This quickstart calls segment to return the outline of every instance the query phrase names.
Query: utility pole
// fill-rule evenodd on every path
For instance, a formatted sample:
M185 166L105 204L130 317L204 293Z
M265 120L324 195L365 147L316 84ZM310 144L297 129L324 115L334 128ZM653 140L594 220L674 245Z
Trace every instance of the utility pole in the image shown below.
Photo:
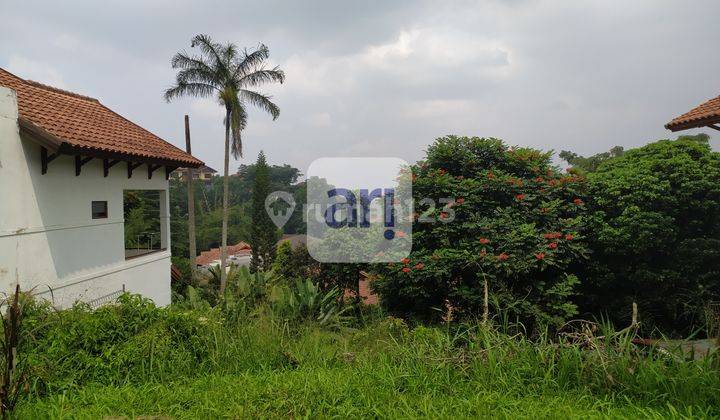
M191 272L191 276L194 280L196 269L196 255L197 257L196 246L195 217L194 182L193 175L193 168L189 167L187 169L188 212L188 223L189 245L189 252ZM188 154L192 154L191 149L191 142L189 122L189 116L185 114L184 118L185 128L186 150Z

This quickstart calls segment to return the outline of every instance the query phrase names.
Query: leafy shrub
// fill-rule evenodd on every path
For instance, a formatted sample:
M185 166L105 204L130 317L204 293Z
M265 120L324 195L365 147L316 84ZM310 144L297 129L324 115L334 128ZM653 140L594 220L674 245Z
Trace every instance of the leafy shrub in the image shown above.
M319 281L318 276L322 269L321 264L312 258L304 244L299 244L293 247L290 241L282 241L278 246L275 259L273 263L272 270L280 277L287 280L291 283L297 279L303 279L310 278Z
M227 322L231 324L244 321L249 317L270 315L282 320L292 322L311 321L323 326L339 326L345 323L342 293L336 288L324 290L316 283L309 279L297 279L290 282L277 276L274 272L251 272L247 266L234 266L229 270L227 287L222 299L207 301L199 290L189 286L187 296L175 306L195 310L209 310L214 304Z
M367 264L353 263L320 263L310 255L306 246L302 243L294 247L287 240L278 246L277 254L272 271L278 274L285 284L293 286L299 281L310 280L322 290L327 293L334 289L341 291L352 291L356 308L356 316L361 316L359 289L360 271L367 267ZM330 232L336 234L341 230Z
M600 165L597 171L588 175L588 182L592 217L590 241L594 254L587 274L593 280L583 283L582 310L595 314L604 313L618 325L630 324L632 302L637 301L641 321L648 332L655 326L665 332L686 335L703 325L705 305L720 300L720 283L717 279L720 268L720 154L711 151L706 137L682 137L675 141L664 140L625 152L623 156L612 159Z
M228 274L228 281L224 296L219 302L219 306L228 322L237 322L249 314L260 312L267 308L272 289L277 282L277 277L271 272L263 272L259 271L251 273L248 267L244 266L238 267L233 265Z
M348 308L341 308L342 293L335 287L326 292L322 291L318 285L309 279L296 281L295 287L279 286L273 289L272 306L276 313L286 318L297 320L297 319L313 321L322 326L340 327L345 321L343 314Z
M633 345L627 331L616 332L605 328L574 341L544 333L533 341L522 335L509 335L485 324L467 323L410 329L404 321L389 317L357 330L321 328L316 321L292 323L276 319L268 311L230 323L219 307L203 312L157 307L139 297L125 296L117 304L90 311L85 305L56 313L44 304L27 306L24 331L33 336L19 352L30 357L37 368L27 377L32 395L20 402L18 418L70 417L93 418L113 415L136 416L140 414L200 418L237 415L237 407L252 407L256 416L312 413L339 416L351 412L368 418L398 406L398 395L404 398L402 406L423 406L428 417L442 412L460 417L479 416L477 395L492 399L491 408L497 408L497 397L510 396L503 404L517 408L517 398L529 398L543 408L549 404L548 417L557 414L558 396L598 408L598 415L607 415L610 411L628 415L623 404L632 402L638 414L657 413L717 417L720 402L717 354L702 360L684 360L672 351L642 351ZM397 411L399 417L417 411ZM459 405L459 411L441 411Z
M562 176L550 164L550 154L527 148L509 148L499 139L449 136L437 139L428 149L426 161L411 168L414 180L413 194L419 219L413 226L413 253L403 263L374 267L379 278L373 286L380 292L383 304L392 313L426 319L437 319L451 307L454 315L465 318L479 316L484 306L484 280L488 281L491 296L531 328L539 324L559 324L577 312L571 300L579 281L571 268L586 258L587 250L583 236L585 206L582 191L584 179L573 175ZM432 199L439 206L426 208L422 199Z
M146 378L152 373L194 369L198 362L208 357L209 349L203 338L209 328L196 317L184 313L156 308L152 302L139 296L125 294L120 297L116 305L108 305L93 311L86 304L78 304L69 309L61 311L50 310L50 306L39 304L31 312L30 325L34 325L33 338L21 351L28 355L29 364L35 367L36 392L53 392L74 387L79 384L95 383L112 384L135 378Z

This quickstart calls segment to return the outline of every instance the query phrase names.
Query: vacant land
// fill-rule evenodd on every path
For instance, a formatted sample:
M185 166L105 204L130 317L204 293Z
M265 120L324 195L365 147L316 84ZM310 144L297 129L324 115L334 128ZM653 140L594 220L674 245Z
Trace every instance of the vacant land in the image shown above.
M640 349L630 344L630 332L601 331L602 338L584 337L584 344L577 344L551 334L531 340L481 324L431 327L409 327L402 320L379 316L361 322L350 320L345 326L321 325L311 320L288 322L259 307L248 312L213 309L159 309L136 298L124 298L120 304L93 312L82 308L59 312L36 310L26 318L33 331L23 349L23 363L30 365L26 392L14 414L20 418L84 418L156 416L171 418L352 417L410 418L493 417L509 418L622 417L627 418L720 417L720 370L716 357L690 362L662 352Z
M120 415L132 418L139 416L162 416L193 419L197 418L318 417L445 418L472 417L525 418L566 418L570 417L593 418L609 417L638 418L692 418L717 416L717 408L692 406L677 407L667 403L660 396L655 402L635 402L622 397L596 396L582 390L562 392L523 391L518 389L511 392L492 390L486 384L471 380L449 383L449 378L434 377L432 382L424 382L429 378L394 372L365 372L352 368L324 368L319 367L222 376L210 375L191 380L171 383L116 387L89 387L67 395L58 395L25 405L20 411L21 418L97 418Z

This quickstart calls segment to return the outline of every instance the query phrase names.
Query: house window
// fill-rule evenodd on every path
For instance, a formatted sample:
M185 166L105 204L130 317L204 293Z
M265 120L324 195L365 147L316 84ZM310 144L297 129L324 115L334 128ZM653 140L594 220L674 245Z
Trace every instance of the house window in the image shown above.
M92 201L91 205L92 219L104 219L108 218L108 212L107 201Z

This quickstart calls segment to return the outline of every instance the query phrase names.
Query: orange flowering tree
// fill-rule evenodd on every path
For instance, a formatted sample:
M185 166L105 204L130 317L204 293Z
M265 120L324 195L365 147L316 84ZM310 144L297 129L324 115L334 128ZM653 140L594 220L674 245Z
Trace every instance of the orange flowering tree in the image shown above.
M582 193L584 179L574 175L562 174L551 164L551 153L525 148L512 148L493 138L447 136L438 139L428 148L426 159L412 167L415 220L413 227L413 252L403 262L373 266L378 279L373 283L385 307L393 314L424 319L438 318L450 310L454 317L479 317L484 313L486 284L491 304L490 316L507 315L531 328L540 325L559 325L577 312L571 298L579 281L574 272L588 255L584 239L585 203Z

